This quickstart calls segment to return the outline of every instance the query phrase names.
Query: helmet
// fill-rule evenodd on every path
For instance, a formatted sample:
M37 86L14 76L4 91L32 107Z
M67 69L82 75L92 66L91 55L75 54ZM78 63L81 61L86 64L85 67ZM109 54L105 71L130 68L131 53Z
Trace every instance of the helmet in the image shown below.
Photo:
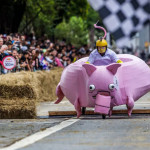
M96 48L98 46L102 47L107 46L107 41L104 39L100 40L97 40L96 43Z

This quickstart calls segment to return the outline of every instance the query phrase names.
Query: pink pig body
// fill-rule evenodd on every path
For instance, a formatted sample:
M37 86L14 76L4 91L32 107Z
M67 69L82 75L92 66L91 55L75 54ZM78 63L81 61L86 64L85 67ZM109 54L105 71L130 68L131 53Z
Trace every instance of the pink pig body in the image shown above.
M121 54L117 56L123 61L123 64L111 64L107 66L96 66L89 64L84 64L88 59L88 57L83 58L65 68L62 74L60 82L57 87L56 92L58 98L56 102L57 104L62 100L64 96L74 105L77 112L77 116L80 117L81 113L81 107L95 107L95 112L106 115L111 115L113 107L121 105L126 104L128 109L128 115L130 116L132 112L134 106L134 102L150 90L150 69L144 61L135 56L127 54Z

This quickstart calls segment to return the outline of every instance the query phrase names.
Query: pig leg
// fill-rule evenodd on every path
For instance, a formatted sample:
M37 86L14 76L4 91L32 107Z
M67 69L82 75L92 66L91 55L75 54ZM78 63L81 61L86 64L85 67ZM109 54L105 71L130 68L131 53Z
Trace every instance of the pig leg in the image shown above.
M77 114L77 118L79 118L81 115L81 107L79 101L79 99L77 99L74 104Z
M114 107L110 108L109 114L109 118L112 114L113 108Z
M61 89L59 83L56 89L56 94L58 97L58 98L55 103L56 104L58 104L60 101L61 103L61 101L64 97L64 95Z
M127 103L128 115L130 118L134 105L134 101L132 97L128 97Z

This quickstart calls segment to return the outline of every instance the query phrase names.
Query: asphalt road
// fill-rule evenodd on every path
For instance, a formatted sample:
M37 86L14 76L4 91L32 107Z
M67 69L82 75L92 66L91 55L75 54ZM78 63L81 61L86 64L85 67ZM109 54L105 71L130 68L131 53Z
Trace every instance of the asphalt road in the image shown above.
M4 147L6 147L22 139L39 131L45 130L45 129L49 127L54 126L64 120L64 118L56 118L54 119L29 119L31 120L23 119L19 120L19 119L4 120L0 120L0 149Z
M67 109L70 110L74 109L70 103L63 102L59 105L55 106L54 104L44 103L39 107L37 108L38 116L44 116L38 119L32 119L24 120L26 119L18 120L20 119L14 120L0 120L0 150L17 150L15 149L24 150L60 150L77 150L92 150L90 149L99 150L99 149L106 150L142 150L146 150L150 149L150 114L145 115L143 114L132 114L132 118L128 118L127 114L121 115L113 115L109 118L108 116L104 121L100 115L82 116L78 121L75 116L60 116L48 118L48 110L54 110L59 111L60 109L65 110ZM140 107L145 108L145 103L148 108L150 93L149 93L141 99L141 103L135 106L136 109ZM63 127L62 123L71 120L77 120L70 125L64 126ZM27 145L23 146L24 142ZM46 119L40 119L44 117ZM122 107L120 108L127 109ZM17 146L15 147L15 143ZM58 128L59 125L59 131Z
M127 115L115 115L110 118L104 119L106 120L101 119L101 116L96 115L92 116L82 116L79 121L78 121L73 124L42 139L34 143L23 148L18 149L20 150L51 150L49 149L58 150L77 150L75 149L82 150L92 150L90 149L99 150L99 149L106 150L127 150L125 149L132 150L146 150L150 148L150 115L137 115L133 114L131 118L128 118ZM46 127L54 126L67 118L56 118L52 120L54 121L39 121Z

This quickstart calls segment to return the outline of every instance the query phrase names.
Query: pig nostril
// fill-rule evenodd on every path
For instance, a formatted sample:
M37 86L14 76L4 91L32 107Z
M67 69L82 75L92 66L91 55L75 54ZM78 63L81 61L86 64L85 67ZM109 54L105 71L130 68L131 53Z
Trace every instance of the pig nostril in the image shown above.
M96 96L93 96L94 99L96 99Z

